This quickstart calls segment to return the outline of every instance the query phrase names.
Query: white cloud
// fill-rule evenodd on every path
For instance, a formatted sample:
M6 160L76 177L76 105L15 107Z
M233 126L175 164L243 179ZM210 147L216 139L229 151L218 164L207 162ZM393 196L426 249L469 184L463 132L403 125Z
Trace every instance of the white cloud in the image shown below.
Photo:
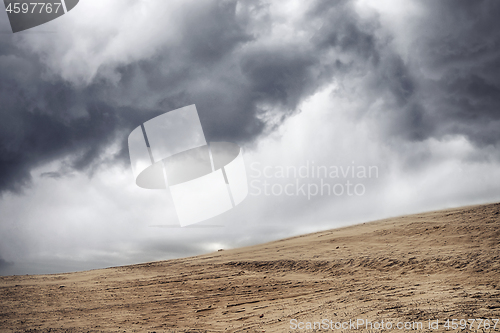
M35 29L42 31L54 31L54 34L20 34L20 38L25 47L42 56L46 64L52 72L66 80L79 84L88 84L99 74L111 80L115 74L115 83L119 79L113 70L116 66L126 64L153 56L163 46L180 49L182 41L182 24L181 17L197 3L193 1L135 1L113 0L104 1L94 0L80 2L72 11L60 18Z

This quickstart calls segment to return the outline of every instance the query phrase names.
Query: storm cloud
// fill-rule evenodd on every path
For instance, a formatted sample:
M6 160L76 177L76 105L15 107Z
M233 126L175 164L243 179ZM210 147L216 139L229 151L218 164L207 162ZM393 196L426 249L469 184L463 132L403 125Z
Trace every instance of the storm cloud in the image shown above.
M496 1L365 0L265 1L161 1L85 0L61 18L28 31L11 35L6 13L0 20L0 193L18 207L1 216L3 226L25 242L38 244L37 235L25 234L10 225L33 217L16 215L25 206L43 211L45 202L37 182L54 190L53 211L63 211L68 221L73 216L63 203L70 183L84 193L95 196L92 185L106 193L102 184L122 176L116 168L129 169L127 135L138 125L162 113L195 103L208 141L236 141L251 154L260 154L272 162L275 155L291 163L303 164L306 157L326 165L357 162L380 163L382 175L392 173L384 188L378 189L388 197L402 197L401 188L444 181L447 170L461 170L463 161L479 176L489 167L480 163L500 163L498 147L500 136L500 3ZM282 198L271 198L257 209L244 205L249 227L247 239L234 230L226 235L234 247L306 230L298 223L288 234L273 226L260 226L267 218L281 221L318 218L326 221L332 215L328 198L283 203ZM95 202L73 195L71 203L83 201L92 212L78 215L83 220L109 221L116 228L121 228L114 216L119 215L128 228L119 235L129 241L137 230L131 220L147 219L130 207L132 192L128 189L110 205L124 211L117 214ZM160 238L136 246L121 263L152 259L139 253L170 257L199 253L223 237L214 232L205 246L199 234L187 245L181 240L165 245ZM63 218L52 216L40 223L51 230L64 227ZM116 248L104 248L101 262L112 263ZM15 261L14 251L4 245L2 254L7 261ZM78 244L69 229L65 235L80 249L86 249L84 240ZM479 198L497 198L493 188L486 188ZM373 207L364 210L375 212L382 202L373 195ZM452 202L468 203L474 195L467 194ZM147 218L150 224L160 223L150 209ZM262 227L260 234L251 234L250 225ZM34 244L26 249L26 256L39 250ZM149 207L162 202L144 200L143 205ZM473 179L460 185L465 189L474 185ZM343 205L352 211L358 208L352 203ZM114 231L103 227L102 234L110 235ZM85 229L87 239L98 237ZM455 180L448 193L457 191ZM88 184L78 177L88 174ZM47 244L47 253L58 252ZM346 211L335 216L348 219ZM438 171L431 175L425 173L431 168ZM320 98L322 105L310 101Z
M120 162L127 161L126 136L135 126L163 112L191 104L196 104L208 139L235 141L241 143L251 142L260 135L278 126L289 116L297 112L297 104L338 75L343 75L358 62L377 62L376 42L369 30L372 23L367 25L356 16L348 1L334 3L320 2L308 9L295 25L303 30L303 38L280 38L280 33L272 33L272 18L267 5L252 6L235 2L211 2L197 5L185 14L178 30L182 37L182 45L161 45L153 55L125 64L112 65L102 63L104 74L97 73L88 83L75 82L74 77L64 78L48 66L58 55L44 49L31 49L25 45L32 38L53 39L52 34L35 34L19 37L3 34L0 48L1 94L2 105L0 181L1 190L19 190L30 182L30 171L33 167L58 159L67 159L67 169L88 170L95 166L106 147L117 140L121 142L121 149L116 159Z

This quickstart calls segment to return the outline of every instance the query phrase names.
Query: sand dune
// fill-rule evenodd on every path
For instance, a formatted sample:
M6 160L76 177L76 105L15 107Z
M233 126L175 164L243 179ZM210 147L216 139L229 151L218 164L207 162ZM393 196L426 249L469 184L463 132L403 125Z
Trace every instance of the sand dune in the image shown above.
M316 328L317 332L328 331L337 324L359 319L386 323L423 322L422 332L445 332L445 319L490 319L491 329L477 329L477 321L467 332L493 332L491 319L500 318L500 204L490 204L394 218L282 240L256 246L225 251L189 258L69 274L0 277L0 332L286 332L314 330L293 330L293 325L305 325L325 319L330 321L328 330ZM438 321L438 330L428 330L428 319ZM361 328L357 332L379 332L383 330ZM349 327L333 331L350 331ZM500 331L500 322L495 330Z

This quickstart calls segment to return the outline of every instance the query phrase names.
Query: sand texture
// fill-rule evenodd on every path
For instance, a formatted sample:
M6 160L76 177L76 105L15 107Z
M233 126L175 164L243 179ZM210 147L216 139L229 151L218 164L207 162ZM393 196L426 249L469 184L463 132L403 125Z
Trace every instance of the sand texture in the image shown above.
M295 332L311 332L315 330L291 330L291 320L305 323L326 319L338 323L359 319L389 322L424 322L424 327L418 332L464 332L460 328L447 330L443 326L445 319L500 318L500 204L489 204L393 218L306 235L255 246L181 259L67 274L0 277L0 332ZM439 330L429 330L426 326L429 320L439 320ZM466 332L495 332L473 327ZM357 332L383 332L389 330L369 330L359 328ZM333 330L316 329L316 333ZM347 332L351 329L342 329L335 332ZM500 322L494 330L500 331Z

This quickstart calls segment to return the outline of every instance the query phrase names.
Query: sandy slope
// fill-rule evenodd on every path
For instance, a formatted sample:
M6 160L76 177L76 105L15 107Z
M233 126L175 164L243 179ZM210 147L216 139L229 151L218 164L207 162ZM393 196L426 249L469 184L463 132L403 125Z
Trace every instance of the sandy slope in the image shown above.
M445 331L443 324L445 319L500 318L500 203L400 217L307 235L246 248L231 250L190 258L69 274L7 277L0 278L0 332L20 331L25 332L147 332L290 332L293 318L305 323L327 319L332 325L350 320L362 319L381 322L423 322L422 332L427 332L428 319L439 320L438 332ZM482 332L476 322L472 331ZM495 330L500 331L500 322ZM368 331L360 328L358 332Z

